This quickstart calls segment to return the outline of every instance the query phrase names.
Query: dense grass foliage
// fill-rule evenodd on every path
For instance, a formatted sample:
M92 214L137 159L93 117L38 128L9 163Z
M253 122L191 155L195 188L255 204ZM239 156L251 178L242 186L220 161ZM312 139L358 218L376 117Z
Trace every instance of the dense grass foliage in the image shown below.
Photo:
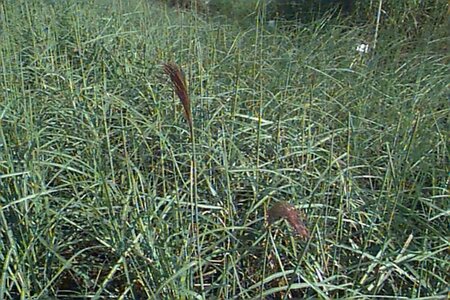
M3 1L0 5L0 169L0 299L62 299L66 297L138 299L360 299L391 297L397 299L416 298L443 299L447 298L449 260L448 123L448 38L444 24L433 22L443 16L425 19L424 30L412 35L405 23L392 27L372 24L348 27L336 20L321 19L308 25L266 23L262 14L255 12L254 26L244 29L158 6L150 1L24 1ZM193 123L192 135L185 120L182 107L161 65L171 60L182 66L189 82ZM267 210L279 201L287 201L303 212L310 237L301 241L284 220L267 226ZM355 51L362 41L373 46L369 53Z

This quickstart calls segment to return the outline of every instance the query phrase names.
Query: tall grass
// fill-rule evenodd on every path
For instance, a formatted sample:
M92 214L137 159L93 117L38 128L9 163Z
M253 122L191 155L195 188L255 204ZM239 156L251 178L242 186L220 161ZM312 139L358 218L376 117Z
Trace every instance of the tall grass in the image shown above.
M373 37L373 25L350 27L324 19L302 26L277 24L267 29L263 14L256 13L255 26L247 29L207 21L186 12L170 10L147 1L2 1L0 59L0 260L1 264L0 299L96 298L145 299L284 299L446 298L448 285L448 89L448 55L445 49L448 39L442 26L434 25L418 39L399 29L395 35L381 25L375 53L357 53L356 45ZM195 135L193 140L178 100L173 97L172 87L160 67L167 61L175 61L186 71ZM267 226L266 213L273 204L288 201L305 215L310 238L300 241L283 221Z

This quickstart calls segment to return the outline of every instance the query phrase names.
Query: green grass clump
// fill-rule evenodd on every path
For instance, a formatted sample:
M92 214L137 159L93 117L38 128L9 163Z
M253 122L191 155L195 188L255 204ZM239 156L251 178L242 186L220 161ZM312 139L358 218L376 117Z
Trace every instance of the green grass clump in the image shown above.
M418 36L399 29L395 35L380 22L377 32L375 49L366 54L355 51L358 43L374 43L375 25L352 27L324 19L302 26L278 23L266 28L263 15L255 12L255 26L244 29L208 21L190 13L168 9L148 1L21 1L0 3L0 215L0 299L112 298L129 299L320 299L416 298L445 299L447 295L449 205L448 178L448 38L442 24L426 24L429 31ZM267 226L266 212L275 202L288 201L304 214L310 237L305 241L298 239L283 221ZM182 66L190 86L193 132L184 119L182 108L161 65L171 60Z

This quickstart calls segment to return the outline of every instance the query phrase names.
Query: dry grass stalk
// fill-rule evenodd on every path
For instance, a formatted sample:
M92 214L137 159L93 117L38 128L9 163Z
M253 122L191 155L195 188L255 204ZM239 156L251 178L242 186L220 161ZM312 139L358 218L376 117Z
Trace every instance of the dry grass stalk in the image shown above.
M184 109L184 114L189 126L192 133L193 125L190 104L190 98L187 90L187 86L185 77L183 72L181 68L174 63L170 62L163 64L163 69L166 74L169 75L170 79L174 85L174 89L182 104Z
M268 224L272 224L281 218L286 219L288 222L294 229L297 234L298 235L303 238L308 238L309 234L308 230L302 220L296 208L292 204L282 201L284 202L279 202L275 204L269 209L268 214Z

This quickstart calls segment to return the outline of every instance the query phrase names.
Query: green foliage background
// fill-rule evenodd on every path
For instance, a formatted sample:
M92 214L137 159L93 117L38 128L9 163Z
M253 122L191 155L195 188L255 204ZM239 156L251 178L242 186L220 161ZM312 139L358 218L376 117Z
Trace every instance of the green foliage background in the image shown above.
M245 7L233 6L230 14L248 23L171 8L152 1L32 1L2 1L0 7L0 260L1 264L0 299L60 299L65 297L139 299L278 299L290 297L305 299L358 299L392 297L399 299L446 299L448 286L448 195L448 42L446 1L437 1L424 8L415 1L379 6L373 0L367 8L367 21L355 24L354 19L326 14L301 24L280 20L268 24L267 6L257 4L249 15ZM174 61L184 68L192 97L195 139L191 141L180 105L161 69L161 62ZM312 238L300 241L284 221L267 227L266 211L273 203L287 200L303 212ZM369 54L355 51L362 42L372 46Z

